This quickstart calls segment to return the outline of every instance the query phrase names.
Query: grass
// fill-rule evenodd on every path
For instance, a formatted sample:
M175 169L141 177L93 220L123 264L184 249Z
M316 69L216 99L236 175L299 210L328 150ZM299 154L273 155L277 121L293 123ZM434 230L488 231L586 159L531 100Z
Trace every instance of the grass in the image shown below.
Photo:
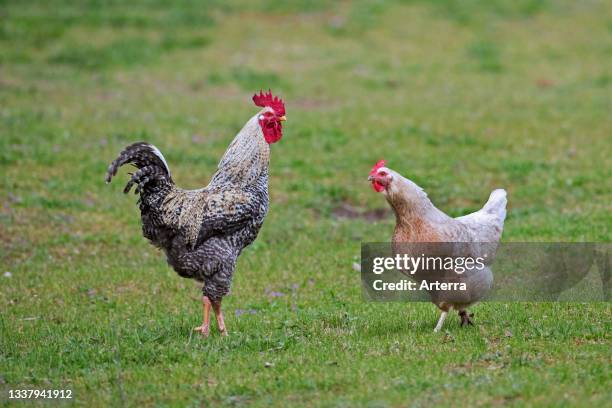
M443 334L431 333L438 314L431 304L365 303L361 298L359 276L349 267L359 254L360 242L388 240L393 226L393 218L339 217L336 209L347 204L371 215L387 205L364 181L371 166L383 156L391 166L423 186L440 209L457 216L479 208L494 187L506 187L510 198L504 241L609 241L611 224L610 88L612 7L604 1L358 1L354 3L245 1L199 3L194 1L66 2L1 2L0 7L0 239L1 272L12 276L0 278L0 402L9 404L5 390L19 388L72 388L78 406L154 406L244 405L263 406L605 406L611 400L610 338L612 310L609 303L484 303L475 307L477 327L461 330L454 315ZM194 188L204 186L232 137L256 110L249 98L255 90L270 88L286 99L288 120L283 140L272 147L270 213L257 241L240 256L231 296L224 300L231 337L202 339L190 333L200 320L199 289L170 270L161 255L141 238L135 197L121 194L122 184L103 184L104 169L125 144L145 138L162 149L180 186Z

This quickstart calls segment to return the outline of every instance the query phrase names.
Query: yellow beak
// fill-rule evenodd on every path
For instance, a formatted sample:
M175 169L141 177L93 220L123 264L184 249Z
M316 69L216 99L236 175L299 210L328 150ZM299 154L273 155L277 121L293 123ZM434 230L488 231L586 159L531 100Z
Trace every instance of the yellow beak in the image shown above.
M282 122L288 120L285 118L287 117L283 115L283 116L280 117L279 120L280 121Z

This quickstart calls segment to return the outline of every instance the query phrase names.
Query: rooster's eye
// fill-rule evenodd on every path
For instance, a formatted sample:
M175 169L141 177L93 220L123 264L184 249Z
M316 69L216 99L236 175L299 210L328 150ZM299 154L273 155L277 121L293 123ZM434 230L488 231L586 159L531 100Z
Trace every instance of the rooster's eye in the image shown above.
M380 177L381 176L383 177L387 175L388 174L384 171L382 171L378 173Z

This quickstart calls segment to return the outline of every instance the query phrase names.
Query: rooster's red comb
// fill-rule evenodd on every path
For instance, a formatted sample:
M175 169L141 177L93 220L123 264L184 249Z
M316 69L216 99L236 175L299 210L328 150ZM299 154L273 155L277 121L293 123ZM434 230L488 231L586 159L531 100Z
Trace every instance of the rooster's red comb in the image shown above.
M386 165L386 161L384 160L379 160L374 166L371 171L370 174L371 175L375 175L378 169L385 166Z
M269 107L273 109L277 115L281 116L285 116L285 109L284 102L279 98L274 95L274 98L270 89L269 92L264 94L261 90L259 95L255 94L252 99L256 106L265 107Z

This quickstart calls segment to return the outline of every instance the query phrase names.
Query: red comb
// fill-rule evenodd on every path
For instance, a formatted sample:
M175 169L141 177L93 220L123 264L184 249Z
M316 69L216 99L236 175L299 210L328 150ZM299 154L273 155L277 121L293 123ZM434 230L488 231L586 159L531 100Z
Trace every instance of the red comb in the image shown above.
M386 161L384 160L379 160L372 169L370 173L370 175L375 175L378 169L385 166L386 165Z
M274 95L274 98L270 89L265 95L261 90L259 95L255 94L252 99L256 106L265 107L269 107L273 109L277 115L281 116L285 116L285 109L284 102L279 98Z

